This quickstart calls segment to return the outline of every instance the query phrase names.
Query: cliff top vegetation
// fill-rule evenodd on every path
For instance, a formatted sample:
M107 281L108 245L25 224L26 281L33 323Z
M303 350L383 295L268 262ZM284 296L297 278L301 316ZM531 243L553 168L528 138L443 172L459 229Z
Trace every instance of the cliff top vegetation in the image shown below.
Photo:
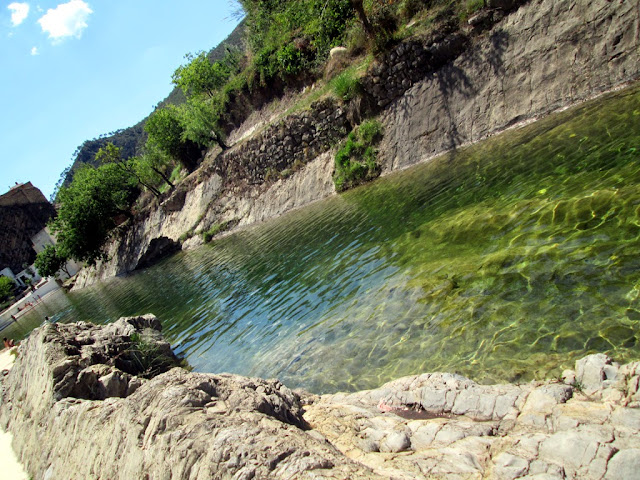
M60 212L53 226L58 235L60 255L93 263L103 256L102 246L112 229L137 210L135 200L142 191L157 196L172 188L180 176L195 170L208 149L215 147L226 150L228 134L242 124L252 112L288 92L301 92L314 83L314 91L299 96L293 108L302 108L325 94L347 101L358 94L358 78L376 55L380 55L390 46L410 36L432 31L443 26L449 30L458 28L468 16L485 6L485 0L312 0L301 2L290 0L237 0L244 19L228 40L210 52L189 53L171 78L176 89L150 116L133 127L83 144L78 150L73 165L63 172L56 196ZM344 46L346 54L330 58L331 48ZM99 193L102 185L109 185L108 195ZM348 178L343 180L342 185L358 184ZM80 205L97 206L93 211ZM367 176L376 168L370 165ZM348 167L353 172L365 170Z

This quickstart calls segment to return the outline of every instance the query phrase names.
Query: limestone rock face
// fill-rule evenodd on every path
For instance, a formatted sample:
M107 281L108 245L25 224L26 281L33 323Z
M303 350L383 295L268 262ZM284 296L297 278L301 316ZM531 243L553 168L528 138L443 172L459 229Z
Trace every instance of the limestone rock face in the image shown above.
M531 0L499 22L478 41L453 61L445 64L434 74L415 82L403 95L388 106L382 116L385 132L380 154L386 160L386 170L394 170L425 161L446 150L478 141L510 126L545 115L566 106L578 103L614 87L637 79L640 39L637 34L640 24L640 5L637 0L614 2L603 0L580 2L560 0ZM514 2L506 0L488 2L492 8L512 8ZM378 94L383 99L387 91Z
M70 325L48 324L34 331L20 347L19 357L9 375L2 380L1 425L14 433L14 448L31 476L48 480L102 478L116 479L305 478L381 478L369 469L348 459L325 441L308 433L299 396L276 380L253 379L227 374L217 375L192 373L180 368L169 368L176 359L159 332L160 324L152 314L140 317L124 318L103 327L84 323Z

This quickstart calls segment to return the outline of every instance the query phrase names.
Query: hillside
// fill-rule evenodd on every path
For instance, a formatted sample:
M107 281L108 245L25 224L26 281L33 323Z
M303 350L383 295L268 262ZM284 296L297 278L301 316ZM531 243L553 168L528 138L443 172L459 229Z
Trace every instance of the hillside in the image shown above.
M60 186L68 186L73 178L73 174L81 164L95 165L95 154L109 142L122 149L122 158L129 158L140 154L147 138L144 127L148 117L146 117L133 126L104 134L97 138L84 141L72 155L72 164L62 172L54 193L54 197ZM227 38L209 52L207 56L211 62L220 61L229 50L244 49L245 22L241 21ZM181 105L187 100L181 90L175 87L166 98L159 102L157 108L162 108L168 105Z

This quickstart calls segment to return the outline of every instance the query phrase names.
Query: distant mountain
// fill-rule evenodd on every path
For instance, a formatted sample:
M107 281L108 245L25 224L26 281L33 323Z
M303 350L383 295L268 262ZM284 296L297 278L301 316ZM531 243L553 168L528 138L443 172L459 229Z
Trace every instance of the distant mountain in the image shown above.
M83 142L72 155L73 161L72 165L63 171L58 182L60 186L67 186L72 182L74 172L81 164L91 164L97 166L94 162L95 154L109 142L122 149L122 154L125 159L140 154L147 137L144 126L148 116L134 126L108 133L97 138ZM244 41L245 23L243 19L228 37L208 53L208 58L213 62L221 60L229 50L245 50ZM170 94L158 104L157 108L170 104L178 105L184 103L186 99L182 91L175 87Z

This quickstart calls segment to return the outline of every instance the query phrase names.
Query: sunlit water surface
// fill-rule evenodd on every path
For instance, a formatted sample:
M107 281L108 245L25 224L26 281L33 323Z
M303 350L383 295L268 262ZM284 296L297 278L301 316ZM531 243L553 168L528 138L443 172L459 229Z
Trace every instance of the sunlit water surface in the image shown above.
M638 88L618 93L403 172L387 176L367 186L321 202L189 252L176 255L147 270L68 295L54 294L34 313L4 333L21 338L47 314L60 321L108 322L121 316L153 312L162 319L168 339L196 370L281 378L287 385L322 392L370 388L400 376L430 371L458 372L482 382L510 381L553 376L588 352L606 352L622 361L638 357L640 303L640 92Z

